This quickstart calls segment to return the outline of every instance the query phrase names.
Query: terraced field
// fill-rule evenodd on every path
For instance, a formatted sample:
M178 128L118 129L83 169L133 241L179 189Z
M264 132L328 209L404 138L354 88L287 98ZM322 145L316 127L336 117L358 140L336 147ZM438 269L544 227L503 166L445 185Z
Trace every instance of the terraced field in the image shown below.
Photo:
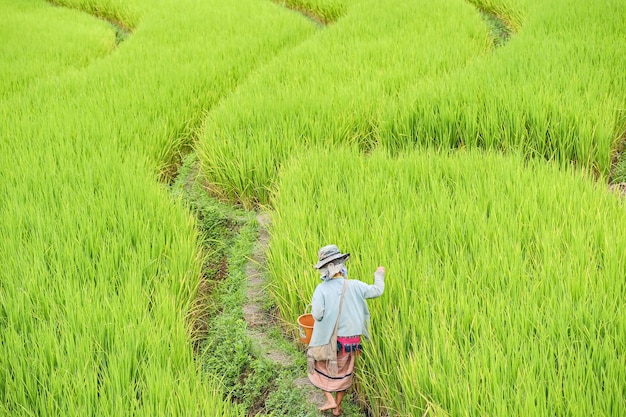
M305 309L318 278L312 267L318 247L332 242L352 253L349 276L367 281L378 263L388 267L386 295L371 305L373 338L358 365L354 395L369 415L532 415L626 415L624 356L626 344L626 216L621 184L626 182L626 6L623 1L579 2L568 0L458 0L379 2L368 0L202 0L0 0L0 344L0 416L221 415L272 414L272 398L260 406L227 385L227 376L211 371L211 316L227 309L228 288L208 294L236 270L226 233L249 233L236 217L269 214L266 275L270 299L288 343L295 344L295 319ZM226 219L218 210L202 210L181 193L181 171L197 173L203 196L247 213ZM239 312L224 344L236 347L236 329L250 327ZM262 368L232 377L235 385ZM233 364L242 351L232 348Z

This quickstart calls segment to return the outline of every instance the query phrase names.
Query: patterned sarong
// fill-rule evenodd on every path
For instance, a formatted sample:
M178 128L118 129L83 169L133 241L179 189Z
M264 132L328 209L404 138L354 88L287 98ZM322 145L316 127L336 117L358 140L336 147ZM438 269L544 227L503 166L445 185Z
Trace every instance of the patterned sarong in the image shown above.
M328 371L327 365L327 361L315 361L313 373L307 375L313 385L325 391L330 392L345 391L352 385L354 372L355 353L339 351L337 354L337 363L338 371L337 376L332 377Z

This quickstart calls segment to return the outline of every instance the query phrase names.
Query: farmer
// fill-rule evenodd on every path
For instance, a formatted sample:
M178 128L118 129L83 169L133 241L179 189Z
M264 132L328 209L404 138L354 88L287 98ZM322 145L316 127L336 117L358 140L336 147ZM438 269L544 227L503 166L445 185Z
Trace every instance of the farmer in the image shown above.
M368 326L370 316L366 299L379 297L384 292L384 283L385 267L379 266L374 274L374 284L370 285L358 280L347 280L347 270L345 264L351 254L342 254L336 245L328 245L319 249L318 256L319 262L313 266L320 272L322 281L316 288L313 294L311 312L315 320L309 347L323 345L329 343L339 316L339 321L337 335L337 370L329 370L329 361L315 361L309 358L308 377L311 383L322 390L327 400L318 410L323 411L333 409L333 415L338 416L342 413L341 403L348 388L352 386L355 360L355 355L361 350L361 336L369 340ZM345 292L339 315L340 298L346 281ZM336 392L336 399L332 394Z

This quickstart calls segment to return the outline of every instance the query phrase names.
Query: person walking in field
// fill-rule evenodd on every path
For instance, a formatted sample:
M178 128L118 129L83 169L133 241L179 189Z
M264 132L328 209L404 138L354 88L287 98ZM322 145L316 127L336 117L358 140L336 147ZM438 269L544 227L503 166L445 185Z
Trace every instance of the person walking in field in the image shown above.
M336 331L337 343L337 361L318 360L308 357L308 377L312 384L322 390L327 400L319 409L320 411L333 410L333 415L338 416L342 413L341 404L347 389L353 384L355 357L361 350L361 337L369 340L368 328L370 315L366 299L380 297L384 291L385 267L379 266L375 272L373 285L357 280L348 280L346 264L351 254L342 254L336 245L327 245L318 250L318 261L314 266L320 273L322 281L316 288L312 297L311 312L315 320L309 347L321 346L329 343Z

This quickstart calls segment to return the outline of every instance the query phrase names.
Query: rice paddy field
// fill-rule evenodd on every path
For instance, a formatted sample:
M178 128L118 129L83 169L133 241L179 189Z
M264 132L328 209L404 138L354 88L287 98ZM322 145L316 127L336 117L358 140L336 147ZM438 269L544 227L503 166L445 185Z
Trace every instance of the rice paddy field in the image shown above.
M370 302L372 339L358 363L356 390L374 416L626 416L626 209L623 195L609 190L608 184L626 182L626 4L621 0L454 0L381 2L369 0L123 0L0 0L0 409L0 416L41 416L237 416L245 414L226 397L218 376L202 372L193 353L189 326L204 256L194 216L168 189L185 154L195 153L213 195L251 210L269 210L272 222L267 271L274 300L290 335L318 280L314 265L318 247L332 242L351 254L349 277L371 282L377 265L387 266L385 295Z

